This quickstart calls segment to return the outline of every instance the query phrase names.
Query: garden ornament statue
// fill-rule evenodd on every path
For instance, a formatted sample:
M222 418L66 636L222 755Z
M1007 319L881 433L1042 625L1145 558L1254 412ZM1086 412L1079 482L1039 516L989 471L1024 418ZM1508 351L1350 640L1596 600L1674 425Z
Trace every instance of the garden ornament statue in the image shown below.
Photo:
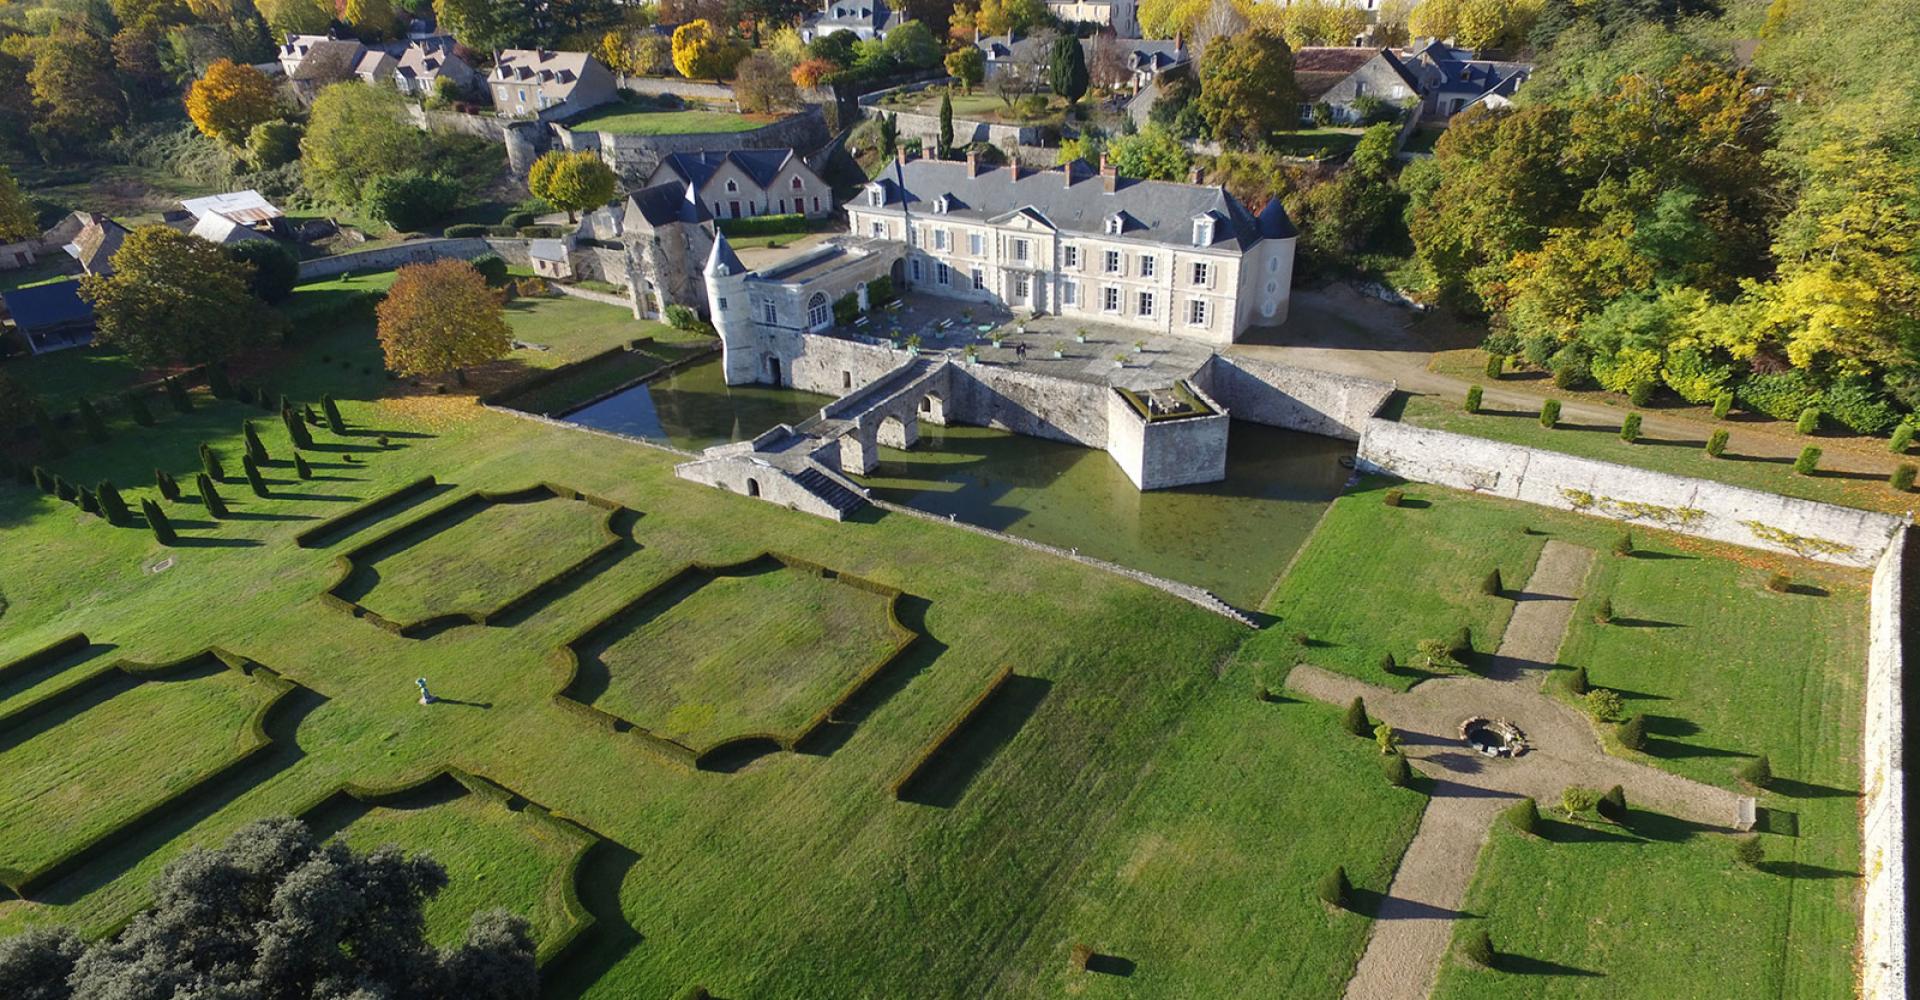
M423 705L428 705L432 704L437 700L429 691L427 683L424 677L416 678L416 683L420 691L420 696L419 703Z

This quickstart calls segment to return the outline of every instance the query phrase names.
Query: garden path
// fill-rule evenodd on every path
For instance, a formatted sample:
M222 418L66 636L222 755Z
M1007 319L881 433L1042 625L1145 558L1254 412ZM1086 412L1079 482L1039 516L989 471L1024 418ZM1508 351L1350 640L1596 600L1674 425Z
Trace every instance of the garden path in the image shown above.
M1363 697L1370 715L1395 727L1410 762L1432 780L1431 801L1379 909L1367 948L1345 992L1349 1000L1418 1000L1429 995L1450 941L1459 910L1493 819L1505 805L1524 795L1552 807L1568 785L1604 789L1621 784L1632 806L1653 809L1710 829L1731 829L1738 818L1739 795L1608 754L1585 716L1540 690L1547 671L1552 670L1593 558L1592 550L1549 540L1524 591L1508 594L1517 604L1498 651L1482 665L1482 675L1426 681L1403 693L1306 665L1295 666L1286 683L1295 692L1339 706ZM1460 737L1460 724L1473 716L1503 720L1518 726L1531 749L1519 758L1485 758Z

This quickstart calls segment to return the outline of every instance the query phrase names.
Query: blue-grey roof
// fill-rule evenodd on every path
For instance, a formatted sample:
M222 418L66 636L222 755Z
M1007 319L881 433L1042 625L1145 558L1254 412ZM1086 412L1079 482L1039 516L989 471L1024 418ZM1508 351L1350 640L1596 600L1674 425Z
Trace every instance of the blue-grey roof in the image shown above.
M947 215L991 221L1027 209L1058 230L1092 235L1103 235L1108 217L1124 215L1123 236L1191 246L1194 220L1204 216L1216 219L1214 249L1245 250L1262 239L1294 237L1295 230L1277 201L1271 202L1261 221L1221 187L1121 178L1110 193L1097 170L1083 161L1039 171L1024 171L1017 181L1007 167L981 168L977 176L969 177L966 163L918 158L877 181L886 193L885 205L931 215L935 201L946 195L949 199Z
M567 250L563 241L558 239L532 239L529 244L529 255L531 259L552 262L565 262L568 258Z
M18 328L24 331L92 320L94 313L92 305L78 295L79 282L67 280L8 291L0 294L0 300Z
M683 180L692 182L698 188L704 188L707 182L723 164L731 161L763 189L770 186L780 171L795 154L791 148L771 149L708 151L670 154L662 159L662 164Z
M632 224L634 215L655 227L680 222L696 224L710 220L711 214L698 200L689 198L687 184L680 182L666 182L630 193L621 221L622 231Z
M714 243L706 265L706 274L732 275L744 274L747 270L730 246L724 234L716 231Z

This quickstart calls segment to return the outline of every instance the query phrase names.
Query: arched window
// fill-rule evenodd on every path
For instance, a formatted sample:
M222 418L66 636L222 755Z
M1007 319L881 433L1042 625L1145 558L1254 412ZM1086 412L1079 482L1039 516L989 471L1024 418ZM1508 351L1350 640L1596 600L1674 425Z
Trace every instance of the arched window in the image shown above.
M733 193L738 191L738 186L736 181L730 178L726 183L726 192Z
M808 325L810 329L825 326L830 321L831 312L827 297L822 293L815 293L808 302Z
M794 190L803 190L803 182L801 178L796 176L791 179L791 188Z

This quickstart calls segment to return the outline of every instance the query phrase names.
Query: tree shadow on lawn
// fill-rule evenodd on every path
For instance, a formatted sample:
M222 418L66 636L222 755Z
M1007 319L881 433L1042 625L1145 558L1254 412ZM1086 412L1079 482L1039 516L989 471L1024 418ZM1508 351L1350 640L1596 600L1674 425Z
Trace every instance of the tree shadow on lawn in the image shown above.
M1137 968L1135 961L1120 956L1096 953L1088 957L1085 968L1087 972L1124 978L1132 976Z
M181 548L224 548L255 547L262 546L262 542L252 539L211 537L180 536L171 545Z
M1356 914L1378 920L1442 919L1477 919L1480 915L1468 911L1447 908L1391 895L1375 890L1356 887L1351 890L1347 904L1341 908Z
M1649 738L1643 752L1650 756L1663 759L1705 758L1709 757L1728 758L1750 758L1756 755L1748 752L1680 742L1674 740L1657 738Z
M277 522L318 520L318 515L235 511L230 511L226 519L236 521L273 521Z
M1809 864L1798 861L1761 861L1756 866L1757 870L1768 874L1791 879L1859 879L1861 872Z
M826 721L795 746L795 752L813 756L828 756L845 744L862 722L940 658L950 647L928 630L926 615L931 603L925 598L903 593L896 602L895 615L900 624L916 635L915 640L875 676L851 695Z
M1656 736L1679 737L1695 735L1700 732L1700 728L1696 723L1681 717L1665 715L1646 715L1645 720L1646 728L1649 734ZM1667 700L1658 696L1634 694L1636 698ZM1620 692L1624 698L1629 695L1625 692Z
M1654 619L1614 617L1609 624L1625 628L1654 629L1687 628L1691 626L1684 623L1664 621Z
M1544 809L1535 829L1536 834L1548 842L1558 844L1602 844L1642 842L1646 838L1636 835L1630 828L1596 825L1548 818Z
M1450 797L1479 798L1517 799L1521 797L1510 792L1480 787L1449 779L1434 777L1427 782L1427 794L1433 798Z
M1792 798L1858 798L1861 794L1858 790L1799 781L1775 776L1765 786L1768 791Z
M1603 978L1605 973L1538 958L1506 952L1497 952L1494 957L1493 969L1499 972L1515 975Z
M1814 472L1811 478L1882 482L1888 479L1887 475L1877 473L1848 471L1829 469L1821 469Z
M1700 557L1693 555L1668 551L1637 548L1627 556L1627 558L1645 561L1666 561L1670 560L1689 561L1697 561Z
M1636 809L1629 806L1623 827L1630 831L1640 839L1665 843L1683 843L1702 833L1729 833L1729 829L1684 819L1655 811Z

